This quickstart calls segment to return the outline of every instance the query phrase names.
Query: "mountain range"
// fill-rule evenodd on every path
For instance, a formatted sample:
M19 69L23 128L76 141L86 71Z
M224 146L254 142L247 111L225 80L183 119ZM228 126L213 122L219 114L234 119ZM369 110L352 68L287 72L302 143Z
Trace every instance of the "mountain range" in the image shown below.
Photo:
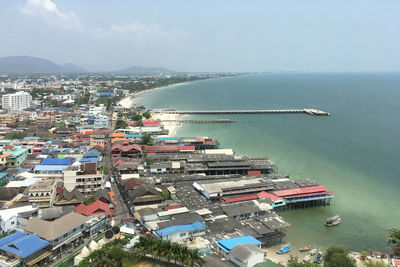
M55 63L46 59L34 57L26 56L9 56L7 57L0 57L0 74L66 74L70 74L74 73L77 74L84 73L89 72L71 63L68 63L63 65ZM109 73L139 75L152 74L169 73L173 73L174 71L162 68L157 68L151 67L149 68L137 66L132 66L120 70L108 72Z

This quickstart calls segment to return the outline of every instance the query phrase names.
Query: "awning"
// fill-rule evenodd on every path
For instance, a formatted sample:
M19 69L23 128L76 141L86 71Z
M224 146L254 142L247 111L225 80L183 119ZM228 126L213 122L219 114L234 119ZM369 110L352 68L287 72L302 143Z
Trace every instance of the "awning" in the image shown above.
M51 252L46 252L41 255L33 259L26 263L27 266L31 266L44 259L52 254Z

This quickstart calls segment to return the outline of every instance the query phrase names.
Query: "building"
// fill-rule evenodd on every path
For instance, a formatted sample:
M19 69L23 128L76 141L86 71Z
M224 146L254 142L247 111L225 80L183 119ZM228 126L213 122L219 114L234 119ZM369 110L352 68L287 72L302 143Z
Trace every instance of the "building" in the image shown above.
M259 263L264 262L264 251L256 246L255 246L251 244L239 244L229 251L229 258L231 262L232 262L236 265L242 267L250 267L254 266Z
M27 157L28 153L28 149L24 148L21 148L11 154L7 157L7 166L13 168L18 168L23 164Z
M0 114L0 124L7 125L14 124L16 123L18 119L18 115L16 114Z
M29 203L36 204L41 208L45 208L50 207L52 206L55 199L56 189L56 183L54 179L48 179L44 180L40 180L36 182L29 189L29 197L28 199Z
M26 92L21 91L11 94L6 94L2 96L2 108L5 110L22 110L27 108L30 107L32 99L31 95Z
M219 240L217 244L218 251L219 251L224 255L228 257L230 251L236 246L240 244L250 244L255 246L260 247L262 243L253 237L251 236L240 236L242 237L238 237L229 239Z
M0 239L0 266L6 267L10 266L31 266L42 261L46 258L51 255L49 248L50 242L43 239L34 234L27 235L21 232L15 232L5 237Z
M146 184L147 185L141 185L135 189L133 190L129 190L128 194L132 203L136 206L139 205L148 205L161 203L163 200L163 198L159 192L153 187L151 187Z
M51 246L51 250L56 253L64 251L72 246L73 244L80 243L83 238L83 235L86 230L86 222L90 219L85 216L74 212L72 212L53 221L48 221L36 218L30 218L27 222L25 229L26 232L35 234L44 239L50 242Z
M9 182L8 178L8 174L6 173L0 173L0 187L4 186L5 185Z
M207 227L203 222L197 221L195 222L190 224L182 225L175 225L164 228L156 231L157 236L159 236L162 240L167 241L176 242L184 239L191 238L203 235L206 233L206 229Z
M37 212L38 208L37 206L29 205L20 207L4 209L0 210L0 232L4 233L5 232L9 232L15 230L23 230L24 227L26 222L24 221L26 220L21 217L20 218L20 214L25 213L33 214L33 213Z
M70 168L64 171L64 186L68 191L72 191L76 187L77 190L84 194L92 194L96 192L101 189L104 182L104 176L101 171L97 170L97 166L96 162L83 162L79 169L74 168Z

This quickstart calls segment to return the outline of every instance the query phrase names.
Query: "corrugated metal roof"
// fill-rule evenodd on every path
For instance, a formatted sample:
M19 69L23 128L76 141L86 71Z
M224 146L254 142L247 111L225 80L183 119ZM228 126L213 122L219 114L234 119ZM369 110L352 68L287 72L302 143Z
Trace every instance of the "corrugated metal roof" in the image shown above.
M78 162L96 162L100 161L100 158L96 157L91 157L89 158L83 158Z
M251 236L241 236L243 237L239 237L230 239L219 240L217 245L222 249L227 252L234 248L236 245L240 244L244 244L261 245L262 243L253 237Z
M202 228L206 228L207 226L203 223L199 221L193 222L195 223L184 225L176 225L164 228L164 229L157 230L156 233L160 236L167 236L173 233L177 232L190 231L197 230Z
M26 235L25 235L21 233L23 235L17 235L20 237L16 238L14 237L11 242L9 242L5 244L0 247L0 250L6 251L15 255L17 255L21 257L21 258L25 258L31 255L45 247L51 244L50 243L50 242L42 239L37 236L36 234ZM17 232L15 233L19 233L21 232Z
M41 165L69 165L71 163L72 159L70 158L59 159L51 158L45 158L41 163Z
M68 166L62 165L36 165L34 169L34 171L61 171L65 170Z
M322 192L327 191L327 188L324 186L313 186L311 187L296 188L292 189L282 190L273 191L272 193L277 196L286 197L293 195L297 195L313 193Z

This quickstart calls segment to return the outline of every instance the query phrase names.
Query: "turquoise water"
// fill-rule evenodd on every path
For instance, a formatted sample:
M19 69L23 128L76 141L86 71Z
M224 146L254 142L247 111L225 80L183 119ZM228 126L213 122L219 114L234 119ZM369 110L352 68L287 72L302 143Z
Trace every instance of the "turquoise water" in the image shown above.
M400 73L320 74L291 73L289 74L261 74L202 81L170 87L165 89L146 93L137 98L137 102L151 108L174 108L180 110L241 109L258 109L314 108L330 112L330 117L315 117L303 114L261 115L224 115L217 118L230 118L237 122L232 124L210 124L184 125L178 132L178 136L207 136L217 138L223 148L234 148L237 153L257 157L268 157L276 163L280 173L289 174L295 178L311 178L328 187L335 195L331 206L297 210L279 213L292 225L287 231L286 240L296 247L307 243L323 248L336 244L343 245L350 249L374 249L385 251L388 229L395 227L400 228L400 182L399 175L400 151ZM343 223L333 228L327 228L323 226L325 218L337 214L341 215Z

